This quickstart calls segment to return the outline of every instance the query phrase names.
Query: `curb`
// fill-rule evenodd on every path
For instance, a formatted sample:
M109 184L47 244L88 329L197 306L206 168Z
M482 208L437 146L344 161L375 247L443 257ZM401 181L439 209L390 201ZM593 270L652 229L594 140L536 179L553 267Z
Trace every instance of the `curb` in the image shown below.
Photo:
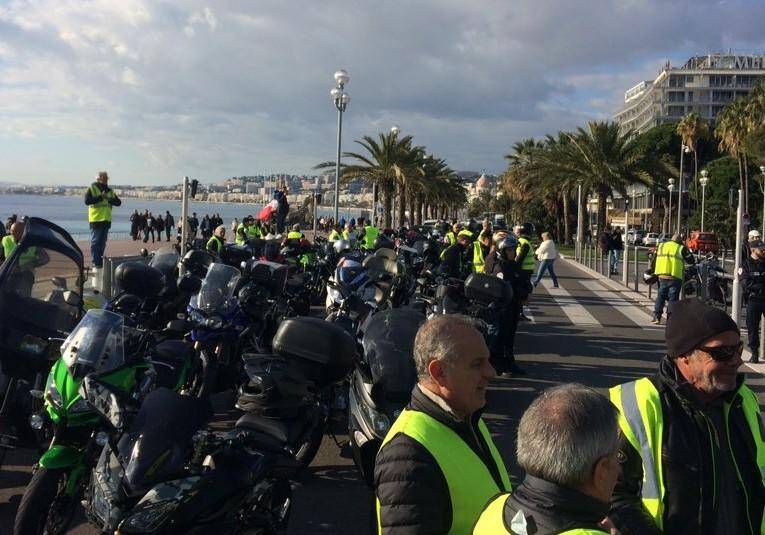
M622 297L630 299L635 304L644 308L653 316L653 301L649 299L643 294L630 289L615 281L577 262L572 258L559 254L560 258L573 267L597 280L620 294ZM741 357L744 361L743 366L750 371L761 375L765 375L765 362L755 363L746 362L751 358L751 352L746 345Z

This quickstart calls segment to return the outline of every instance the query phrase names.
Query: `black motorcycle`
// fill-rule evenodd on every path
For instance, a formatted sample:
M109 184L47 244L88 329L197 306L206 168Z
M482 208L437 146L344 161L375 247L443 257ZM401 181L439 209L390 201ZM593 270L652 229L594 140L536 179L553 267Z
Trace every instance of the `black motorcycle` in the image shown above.
M409 401L413 389L417 381L417 376L413 355L414 340L418 329L425 320L425 316L409 308L383 310L372 316L363 326L362 339L363 355L357 363L350 380L349 397L348 433L354 461L367 485L372 487L375 458L390 427Z
M44 219L29 217L25 220L25 232L13 253L0 266L0 467L7 451L21 445L38 445L39 438L27 423L30 415L41 407L41 402L29 392L42 392L48 372L58 357L61 343L82 317L84 304L83 295L84 268L82 252L68 233L60 227Z

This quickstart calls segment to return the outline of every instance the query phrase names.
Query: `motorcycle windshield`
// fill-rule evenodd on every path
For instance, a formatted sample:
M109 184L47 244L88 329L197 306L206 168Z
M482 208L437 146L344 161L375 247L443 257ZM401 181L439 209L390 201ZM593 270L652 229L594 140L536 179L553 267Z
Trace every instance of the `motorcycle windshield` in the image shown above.
M390 401L407 401L417 380L416 371L413 354L414 339L418 329L425 320L424 315L412 309L398 308L381 311L371 317L364 327L362 342L364 356L371 371L373 384L382 389L385 398Z
M203 281L199 292L196 296L192 298L192 305L197 309L209 314L220 313L224 313L228 311L232 304L235 289L241 276L240 271L234 267L218 263L213 263L209 268L207 273Z
M102 309L93 309L88 311L79 323L62 344L61 349L61 356L68 369L76 376L82 375L73 371L75 367L88 373L94 372L98 373L112 370L124 365L124 323L121 315Z
M125 469L125 477L129 488L133 491L144 490L181 472L187 460L187 452L194 433L203 427L212 414L212 410L209 400L181 395L169 389L160 388L149 393L144 400L127 434L127 438L119 443L119 455L127 461Z
M164 274L166 278L175 278L175 271L181 258L174 248L170 247L164 247L157 251L152 258L149 264L152 267L156 268Z

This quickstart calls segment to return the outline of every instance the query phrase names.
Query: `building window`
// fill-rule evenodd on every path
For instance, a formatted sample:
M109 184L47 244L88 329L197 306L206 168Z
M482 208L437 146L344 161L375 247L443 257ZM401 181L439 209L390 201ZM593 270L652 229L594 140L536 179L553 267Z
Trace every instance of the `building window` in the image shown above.
M693 98L694 94L693 91L688 91L687 94L687 102L693 102Z
M684 114L684 106L668 106L668 115L674 117L682 117Z
M678 91L671 91L669 92L668 93L668 101L671 102L684 102L684 92Z
M669 79L669 87L684 87L685 85L685 78L687 78L683 75L671 75Z
M733 98L733 92L729 91L712 91L712 98L713 102L730 102Z
M710 75L709 79L710 83L709 82L710 87L733 87L733 75Z

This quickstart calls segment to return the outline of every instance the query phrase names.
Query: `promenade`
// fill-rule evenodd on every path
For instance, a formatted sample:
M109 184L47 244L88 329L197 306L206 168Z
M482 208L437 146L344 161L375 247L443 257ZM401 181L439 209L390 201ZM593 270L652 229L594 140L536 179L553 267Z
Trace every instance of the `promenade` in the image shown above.
M527 313L533 321L521 323L516 341L516 356L528 375L496 378L492 383L485 417L509 469L515 478L522 476L514 460L515 432L521 415L533 398L546 388L565 382L579 382L605 392L609 387L653 373L664 352L664 327L650 324L650 309L632 292L563 258L555 263L561 288L554 289L549 279L544 279L534 292ZM320 452L305 475L295 486L289 534L365 534L372 517L372 496L358 477L347 447L338 448L333 439L325 436ZM9 457L0 493L0 529L9 526L28 477L31 459L29 453L15 451ZM765 378L746 363L741 369L762 403L765 402ZM342 422L337 422L334 429L341 444L348 443ZM94 533L88 526L81 526L72 532L77 534ZM126 246L130 252L133 242L124 243L114 242L115 250Z

